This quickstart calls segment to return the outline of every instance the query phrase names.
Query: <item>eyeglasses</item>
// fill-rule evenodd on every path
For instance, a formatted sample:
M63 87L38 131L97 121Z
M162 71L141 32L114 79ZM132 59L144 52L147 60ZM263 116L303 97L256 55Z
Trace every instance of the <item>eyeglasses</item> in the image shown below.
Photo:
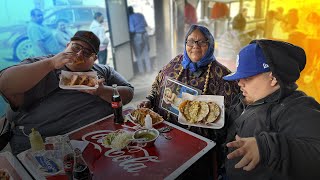
M186 45L191 47L195 46L195 44L199 45L199 46L203 47L207 46L208 42L208 40L197 40L199 41L191 40L187 40L186 43Z
M72 43L71 46L71 50L76 53L80 52L81 50L82 52L84 57L89 58L93 55L95 54L90 50L89 49L84 47L81 45L77 43Z

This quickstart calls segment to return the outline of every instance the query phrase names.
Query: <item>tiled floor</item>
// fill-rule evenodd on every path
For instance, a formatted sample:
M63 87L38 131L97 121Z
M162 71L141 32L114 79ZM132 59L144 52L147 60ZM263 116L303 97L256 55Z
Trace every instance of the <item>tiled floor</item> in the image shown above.
M132 80L128 81L134 86L135 89L134 92L134 97L132 101L127 105L125 106L131 106L136 107L136 105L144 99L145 99L151 88L152 83L153 83L155 78L157 74L155 71L154 73L142 75L135 76Z

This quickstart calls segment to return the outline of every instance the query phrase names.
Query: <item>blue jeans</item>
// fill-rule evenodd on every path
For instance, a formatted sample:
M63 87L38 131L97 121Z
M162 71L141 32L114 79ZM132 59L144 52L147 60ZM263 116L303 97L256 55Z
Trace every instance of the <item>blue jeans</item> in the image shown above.
M107 49L103 50L98 52L98 58L99 64L101 64L105 65L107 60Z
M149 49L148 34L146 33L135 33L133 37L133 48L136 59L137 60L138 68L139 73L144 73L145 71L149 73L150 71L151 73L151 65L149 55ZM145 65L146 68L144 68L144 63Z

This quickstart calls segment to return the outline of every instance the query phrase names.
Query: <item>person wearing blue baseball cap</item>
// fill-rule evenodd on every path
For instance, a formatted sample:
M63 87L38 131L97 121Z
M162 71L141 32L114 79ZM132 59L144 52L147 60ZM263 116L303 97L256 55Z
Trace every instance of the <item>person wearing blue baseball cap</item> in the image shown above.
M231 107L227 113L227 122L226 153L225 168L228 179L244 180L253 179L265 180L302 179L320 179L320 161L319 157L320 147L320 105L314 98L307 96L303 91L298 91L296 82L305 66L306 62L306 56L303 49L290 43L270 40L254 40L240 51L237 60L237 71L222 78L229 81L237 79L241 92L233 101Z

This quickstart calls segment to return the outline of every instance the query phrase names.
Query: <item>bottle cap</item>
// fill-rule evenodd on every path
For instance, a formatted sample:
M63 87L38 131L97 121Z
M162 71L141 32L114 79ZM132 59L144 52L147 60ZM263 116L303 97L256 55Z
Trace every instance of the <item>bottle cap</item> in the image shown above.
M37 151L44 150L45 148L45 144L44 146L43 140L39 132L37 131L33 128L32 127L31 132L29 135L29 139L32 151Z
M33 127L31 130L31 134L30 132L29 136L34 136L38 134L40 132L36 131Z

